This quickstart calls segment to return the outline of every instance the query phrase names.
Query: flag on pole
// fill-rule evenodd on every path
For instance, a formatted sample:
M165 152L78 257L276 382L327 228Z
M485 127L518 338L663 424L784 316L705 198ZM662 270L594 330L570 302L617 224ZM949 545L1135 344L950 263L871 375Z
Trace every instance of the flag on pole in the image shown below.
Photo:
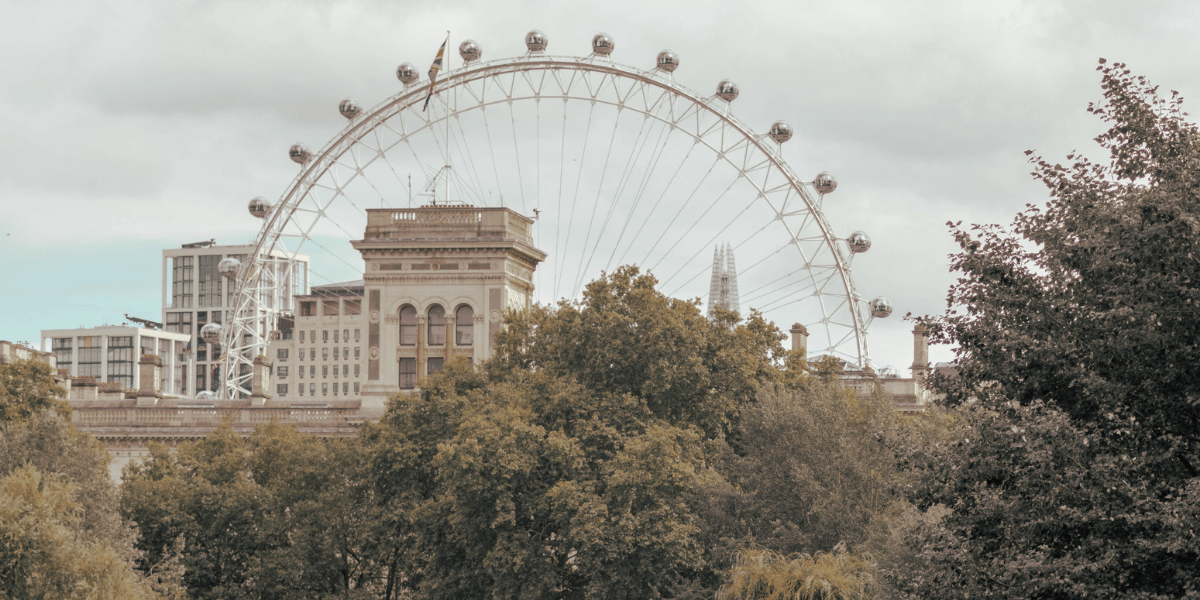
M423 111L427 109L429 101L433 94L438 72L443 68L443 59L446 46L449 40L448 36L439 49L428 73L430 84L429 92L424 104Z

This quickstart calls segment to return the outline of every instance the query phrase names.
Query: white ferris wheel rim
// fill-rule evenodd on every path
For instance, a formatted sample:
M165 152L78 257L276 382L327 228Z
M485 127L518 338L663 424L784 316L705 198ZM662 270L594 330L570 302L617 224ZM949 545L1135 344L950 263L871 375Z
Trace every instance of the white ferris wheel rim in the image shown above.
M308 239L306 231L297 236L283 231L315 188L323 188L331 193L326 205L333 204L346 186L364 169L411 136L468 112L520 101L551 99L585 101L634 111L688 135L722 159L750 183L791 235L789 242L806 258L803 267L814 281L812 260L799 243L818 239L798 237L786 218L801 216L805 226L815 225L833 263L819 268L837 270L824 283L839 282L839 291L827 292L818 286L814 292L828 339L833 340L832 327L845 329L839 340L823 350L868 365L866 329L872 319L863 313L865 303L856 290L849 266L854 253L847 258L821 208L820 195L808 190L809 182L800 179L782 158L781 145L749 128L731 113L731 103L713 96L703 96L677 83L670 72L658 69L643 70L613 62L609 57L595 54L583 58L555 56L534 51L518 57L469 62L438 77L433 93L436 98L455 88L468 89L469 83L512 75L514 87L518 76L527 78L532 73L551 75L561 94L542 93L487 99L468 94L465 107L458 102L464 94L455 93L455 105L439 115L421 119L418 128L395 131L401 137L386 148L371 148L363 140L401 114L421 104L430 90L428 82L415 82L355 118L318 151L314 151L270 211L253 243L255 249L236 276L238 299L234 316L221 332L221 344L224 349L221 393L224 398L249 391L250 369L254 356L264 354L281 309L260 307L262 295L279 286L271 269L263 269L275 251L295 257ZM619 78L633 83L625 99L616 102L598 97L600 89L583 86L591 95L571 94L582 90L573 81L563 85L563 73ZM671 102L668 119L635 101L645 99L645 87L659 88L662 99ZM701 126L701 112L722 124L719 147L705 137L714 131L692 131L687 125ZM320 184L335 165L357 171L351 178L331 186ZM773 170L785 178L785 183L767 188L750 176L764 169ZM784 211L786 203L773 202L771 197L779 194L800 199L803 210ZM352 151L366 147L374 155L364 165ZM285 237L301 237L297 247L286 250L280 242ZM831 321L832 313L848 313L850 323ZM725 140L725 126L739 135ZM340 162L349 153L354 165ZM825 298L836 304L828 307Z

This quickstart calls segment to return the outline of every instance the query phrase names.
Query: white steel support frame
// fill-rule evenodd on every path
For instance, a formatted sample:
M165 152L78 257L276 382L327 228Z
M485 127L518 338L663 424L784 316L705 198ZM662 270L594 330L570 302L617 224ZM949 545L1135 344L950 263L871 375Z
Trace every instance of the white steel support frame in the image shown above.
M782 157L780 145L766 135L757 134L731 114L730 104L714 96L705 97L676 83L671 73L657 69L641 70L612 62L608 57L594 54L585 58L555 57L532 51L522 57L470 63L439 75L429 112L420 110L429 89L428 82L416 82L358 117L308 160L269 214L255 240L256 249L239 273L237 312L221 333L225 349L223 398L248 394L250 365L257 354L265 354L269 331L276 330L283 294L270 291L280 283L271 255L295 257L305 243L317 243L310 234L334 201L346 201L363 212L343 190L368 167L392 151L412 151L401 147L415 134L429 130L470 111L521 101L555 99L607 105L639 113L691 138L737 171L758 193L753 201L767 203L800 256L796 266L807 274L803 297L788 302L816 302L822 317L804 325L824 332L828 347L814 348L868 366L866 330L870 320L867 306L855 289L849 264L853 257L821 212L823 198L808 181L800 179Z

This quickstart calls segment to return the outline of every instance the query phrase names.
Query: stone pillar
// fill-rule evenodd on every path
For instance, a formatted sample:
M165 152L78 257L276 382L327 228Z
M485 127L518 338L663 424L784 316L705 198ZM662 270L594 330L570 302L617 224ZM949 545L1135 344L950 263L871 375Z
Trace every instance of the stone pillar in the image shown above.
M456 318L454 313L449 313L446 318L446 341L446 352L444 360L447 364L453 356L453 351L456 346Z
M482 362L487 353L486 320L486 313L482 311L474 313L473 322L473 360L477 363Z
M912 332L914 336L914 361L912 367L913 378L916 380L917 385L923 388L930 370L929 364L928 343L928 328L923 324L918 323L915 327Z
M260 355L254 358L252 370L252 383L251 406L264 406L266 401L272 397L270 390L271 380L270 374L271 362L267 357Z
M71 388L69 394L69 400L97 400L98 386L96 378L92 377L77 377L71 380Z
M793 351L798 351L806 360L807 356L807 345L808 331L801 323L795 323L790 330Z
M427 376L426 367L426 355L425 350L427 346L427 317L423 314L418 314L417 319L418 332L416 358L417 368L417 377L418 381Z
M138 362L139 368L139 387L136 393L136 406L141 407L155 407L163 397L161 385L162 362L159 356L153 355L142 355Z

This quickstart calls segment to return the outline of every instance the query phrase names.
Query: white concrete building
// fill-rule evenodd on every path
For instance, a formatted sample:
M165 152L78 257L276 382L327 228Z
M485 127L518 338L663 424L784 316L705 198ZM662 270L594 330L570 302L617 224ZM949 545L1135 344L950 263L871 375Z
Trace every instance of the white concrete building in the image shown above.
M195 372L188 378L191 392L218 389L220 380L219 349L210 348L197 334L206 323L229 323L236 303L236 282L220 275L217 267L223 258L233 257L244 263L254 250L252 245L219 246L210 240L162 250L162 322L166 331L185 334L192 340L192 349L196 367ZM293 261L286 261L287 257L282 251L272 254L287 272L278 278L286 283L282 292L280 309L292 310L293 296L308 293L309 271L309 256L297 255Z
M166 395L179 396L186 393L186 373L187 359L185 351L191 339L189 335L130 326L100 326L89 328L41 330L42 348L48 343L57 360L57 369L69 371L72 378L90 377L101 383L120 384L123 390L136 390L140 387L138 362L142 355L156 355L162 361L161 390Z

